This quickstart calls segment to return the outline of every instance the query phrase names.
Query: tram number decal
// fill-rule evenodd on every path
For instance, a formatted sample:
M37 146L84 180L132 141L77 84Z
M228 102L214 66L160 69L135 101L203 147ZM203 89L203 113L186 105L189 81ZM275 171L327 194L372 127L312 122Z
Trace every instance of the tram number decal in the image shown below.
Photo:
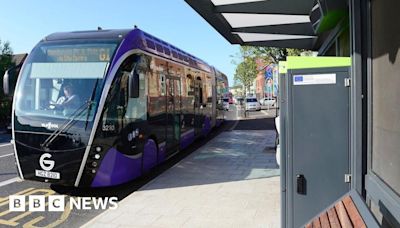
M111 125L103 124L102 126L102 130L105 131L115 131L115 125L109 124Z

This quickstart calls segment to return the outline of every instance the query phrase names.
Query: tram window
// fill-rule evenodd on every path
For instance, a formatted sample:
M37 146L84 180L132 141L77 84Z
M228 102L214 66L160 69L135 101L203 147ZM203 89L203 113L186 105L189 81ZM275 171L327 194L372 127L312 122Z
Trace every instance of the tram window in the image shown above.
M186 79L187 79L186 86L187 84L187 96L194 96L194 87L193 85L194 83L192 78L189 74Z
M157 97L159 96L158 87L159 80L158 82L158 76L154 71L149 74L148 83L149 96L153 97Z
M89 121L93 121L103 83L103 79L108 69L110 57L113 53L117 44L95 43L79 41L62 41L41 44L32 51L32 54L25 64L21 76L18 89L20 97L15 106L15 113L18 115L31 115L62 119L69 119ZM87 108L88 106L86 101L91 101L92 108ZM66 87L67 83L70 88Z
M146 114L147 112L147 98L145 92L145 76L144 72L140 72L138 76L139 82L138 93L138 97L134 98L129 98L128 101L127 110L125 116L125 118L130 119L140 119L145 120L147 116Z
M163 46L159 44L156 44L156 50L159 52L163 53Z
M165 75L161 73L160 74L159 76L160 80L160 88L161 96L165 96Z
M136 71L136 69L134 69L130 72L129 77L129 98L138 98L139 96L139 76Z
M199 102L201 106L203 103L203 90L201 86L199 89Z
M118 124L123 124L127 122L119 120L126 119L147 119L147 101L145 93L145 74L144 67L138 66L141 65L145 56L140 56L134 55L127 58L121 65L117 72L117 74L110 90L110 99L107 103L108 106L105 111L103 122L113 121L118 120ZM138 81L139 85L134 88L139 90L137 96L131 97L129 93L130 83L134 83L129 79L133 75L137 76ZM115 127L124 127L123 125L119 125Z
M170 55L170 49L169 49L165 47L164 48L164 53L168 55Z
M148 39L146 39L147 47L152 49L155 50L156 48L154 42Z
M177 95L182 96L182 80L180 80L179 84L177 86Z

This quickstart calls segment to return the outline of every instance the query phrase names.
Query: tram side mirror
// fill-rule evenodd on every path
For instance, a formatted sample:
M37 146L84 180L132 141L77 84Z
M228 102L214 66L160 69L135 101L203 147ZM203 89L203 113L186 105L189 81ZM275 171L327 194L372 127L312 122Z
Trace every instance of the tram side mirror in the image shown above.
M132 98L138 98L139 96L139 75L137 73L133 72L129 75L129 97Z
M3 91L6 96L12 96L14 92L16 82L17 78L16 72L13 68L9 68L5 73L3 77Z

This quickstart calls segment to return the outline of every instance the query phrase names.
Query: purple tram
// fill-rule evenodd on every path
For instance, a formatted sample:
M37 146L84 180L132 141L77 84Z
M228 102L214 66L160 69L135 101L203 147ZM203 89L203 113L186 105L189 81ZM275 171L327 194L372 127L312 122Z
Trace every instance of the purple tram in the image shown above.
M72 32L51 34L37 44L27 58L19 75L14 95L12 118L12 141L14 145L17 168L21 178L52 183L60 185L80 187L98 187L118 185L133 180L188 146L197 138L208 134L212 128L220 125L224 118L222 98L228 87L227 77L222 73L203 61L137 28L129 30L105 30Z

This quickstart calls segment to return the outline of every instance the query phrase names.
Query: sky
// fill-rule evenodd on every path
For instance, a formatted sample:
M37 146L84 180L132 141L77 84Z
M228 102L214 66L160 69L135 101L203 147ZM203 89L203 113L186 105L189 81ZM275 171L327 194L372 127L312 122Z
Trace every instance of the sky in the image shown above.
M231 63L233 55L239 52L239 46L230 44L183 0L114 0L110 1L102 0L35 0L31 1L17 0L0 0L1 11L0 28L0 41L9 41L14 53L29 53L36 44L47 35L56 32L87 30L94 30L99 26L105 29L133 28L135 24L141 29L201 59L214 66L228 76L230 85L232 85L235 66Z

